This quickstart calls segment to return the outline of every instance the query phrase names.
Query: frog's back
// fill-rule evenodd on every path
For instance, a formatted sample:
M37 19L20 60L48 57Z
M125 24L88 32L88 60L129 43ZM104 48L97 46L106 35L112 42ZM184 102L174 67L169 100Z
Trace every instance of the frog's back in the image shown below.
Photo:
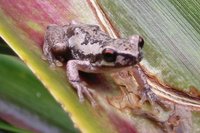
M82 60L88 60L92 62L100 55L103 48L109 42L113 40L113 39L108 36L105 32L101 31L99 27L95 25L82 25L84 26L79 26L75 27L73 31L73 35L68 39L70 50L71 48L71 54L73 59Z

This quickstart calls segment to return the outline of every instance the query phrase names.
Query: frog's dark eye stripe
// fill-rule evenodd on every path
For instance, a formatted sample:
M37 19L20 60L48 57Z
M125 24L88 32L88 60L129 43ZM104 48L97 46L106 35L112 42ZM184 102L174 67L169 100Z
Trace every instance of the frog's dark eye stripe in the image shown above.
M102 51L103 59L107 62L114 62L116 59L116 55L117 57L116 51L115 51L112 49L105 49Z

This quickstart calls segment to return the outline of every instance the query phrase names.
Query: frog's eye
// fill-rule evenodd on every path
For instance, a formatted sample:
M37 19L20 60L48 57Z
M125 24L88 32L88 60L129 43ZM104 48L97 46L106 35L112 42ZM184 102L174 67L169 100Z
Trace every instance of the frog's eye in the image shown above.
M117 56L116 51L115 51L112 49L104 49L102 53L103 55L103 59L107 62L114 62L115 61Z

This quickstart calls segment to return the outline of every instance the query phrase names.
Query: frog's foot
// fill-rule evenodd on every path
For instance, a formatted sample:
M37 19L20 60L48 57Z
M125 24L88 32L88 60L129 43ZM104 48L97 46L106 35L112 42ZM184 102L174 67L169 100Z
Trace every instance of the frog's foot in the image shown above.
M86 71L91 72L97 70L91 65L89 61L72 60L70 60L67 62L66 69L67 76L70 82L74 88L76 88L79 98L81 102L84 100L84 96L82 95L85 95L91 103L93 106L97 105L96 101L94 100L92 91L86 86L86 83L81 80L79 75L79 71L84 71L88 70Z
M144 104L147 100L151 105L155 105L155 103L157 99L157 98L156 94L152 91L150 87L146 88L143 88L143 89L139 91L140 99L141 97L140 104Z
M55 62L56 66L60 66L58 67L63 66L63 63L58 60L53 61Z
M144 105L142 104L147 101L152 105L152 107L158 111L159 111L158 109L158 105L163 106L161 107L165 109L169 108L165 106L159 98L158 100L158 96L151 90L153 90L152 88L147 81L147 78L145 74L140 67L141 66L136 65L133 69L133 75L135 78L138 84L140 89L139 90L139 95L141 99L139 103L140 105Z
M58 60L53 60L55 61L51 61L50 64L50 68L55 69L57 65L59 67L63 66L62 62L61 62Z
M150 85L148 88L144 88L141 90L139 92L140 99L139 104L140 105L142 106L145 102L149 102L152 107L153 107L153 111L156 113L159 113L160 111L159 107L158 109L158 103L157 105L158 98L156 94L152 91Z
M47 58L43 53L41 57L43 60L47 60Z
M56 69L55 68L56 66L60 66L58 67L63 66L62 62L61 62L54 57L50 52L49 54L45 55L46 54L42 54L41 58L44 60L48 60L49 64L50 64L50 68Z
M92 105L92 106L96 106L97 104L93 96L93 93L94 91L86 87L83 82L77 81L71 81L71 83L77 90L78 95L80 103L81 102L85 101L84 100L84 94L86 96Z

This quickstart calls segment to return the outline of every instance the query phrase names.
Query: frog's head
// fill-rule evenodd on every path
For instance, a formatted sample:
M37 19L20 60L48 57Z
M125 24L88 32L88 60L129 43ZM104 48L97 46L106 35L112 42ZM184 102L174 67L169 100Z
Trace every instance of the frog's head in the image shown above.
M99 65L106 67L118 67L116 68L123 67L132 66L140 62L142 58L142 52L141 50L144 44L144 42L143 38L137 35L133 35L127 39L116 39L103 47L101 57L102 57Z

